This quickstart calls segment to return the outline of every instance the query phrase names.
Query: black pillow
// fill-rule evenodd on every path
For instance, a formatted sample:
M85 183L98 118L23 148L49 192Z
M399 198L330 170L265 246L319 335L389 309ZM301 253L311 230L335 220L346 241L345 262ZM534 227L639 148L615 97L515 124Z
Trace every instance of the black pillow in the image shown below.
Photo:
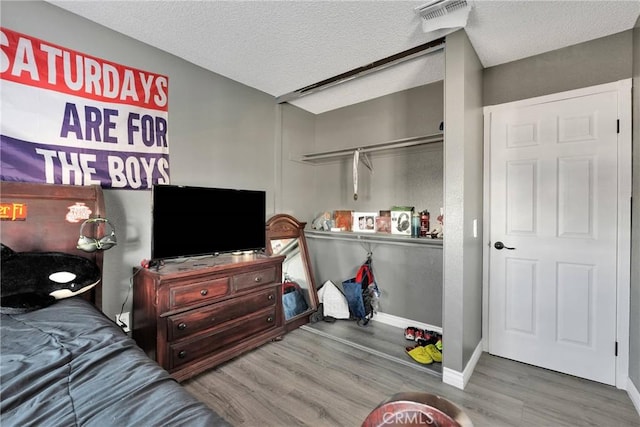
M9 314L15 314L35 310L52 304L58 299L66 298L80 294L89 290L99 283L101 279L101 271L93 261L83 257L60 252L16 252L1 243L0 262L0 313Z

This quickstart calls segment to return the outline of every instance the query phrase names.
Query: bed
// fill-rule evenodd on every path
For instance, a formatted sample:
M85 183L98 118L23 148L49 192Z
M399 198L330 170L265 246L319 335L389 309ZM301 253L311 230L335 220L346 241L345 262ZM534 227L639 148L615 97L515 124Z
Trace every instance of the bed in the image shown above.
M0 425L7 426L51 425L142 426L229 426L226 421L190 394L155 362L148 358L126 334L101 312L102 281L96 286L78 296L61 299L48 306L24 313L0 314ZM0 182L1 221L0 236L3 244L20 253L54 251L90 259L102 270L103 251L85 252L76 249L80 227L87 215L105 217L104 201L100 187ZM98 235L103 224L97 224Z

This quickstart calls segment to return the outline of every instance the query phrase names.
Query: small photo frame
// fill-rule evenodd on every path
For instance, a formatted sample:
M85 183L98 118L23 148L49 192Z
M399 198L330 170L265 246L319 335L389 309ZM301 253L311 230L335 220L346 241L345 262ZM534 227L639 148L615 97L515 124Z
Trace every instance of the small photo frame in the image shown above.
M377 216L376 219L376 232L381 233L391 233L391 217L390 215L388 216Z
M349 210L335 210L334 213L334 228L340 231L352 231L353 211Z
M357 232L370 232L372 233L376 231L376 220L377 212L353 212L352 231Z

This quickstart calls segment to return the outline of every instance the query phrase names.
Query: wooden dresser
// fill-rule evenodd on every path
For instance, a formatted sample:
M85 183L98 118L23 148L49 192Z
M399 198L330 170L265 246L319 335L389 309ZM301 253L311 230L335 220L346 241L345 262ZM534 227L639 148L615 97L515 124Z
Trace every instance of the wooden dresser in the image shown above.
M134 268L132 326L132 337L149 357L155 360L177 380L182 381L284 334L281 284L283 256L268 256L260 254L234 256L225 255L180 263L168 262L159 268Z

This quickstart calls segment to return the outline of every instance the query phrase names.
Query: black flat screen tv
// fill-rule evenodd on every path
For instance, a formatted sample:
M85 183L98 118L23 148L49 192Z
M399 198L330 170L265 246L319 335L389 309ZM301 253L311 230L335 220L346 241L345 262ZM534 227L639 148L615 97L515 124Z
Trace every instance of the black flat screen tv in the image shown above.
M171 185L154 185L152 189L152 221L151 258L155 260L219 254L233 252L263 251L265 247L266 205L266 191Z

